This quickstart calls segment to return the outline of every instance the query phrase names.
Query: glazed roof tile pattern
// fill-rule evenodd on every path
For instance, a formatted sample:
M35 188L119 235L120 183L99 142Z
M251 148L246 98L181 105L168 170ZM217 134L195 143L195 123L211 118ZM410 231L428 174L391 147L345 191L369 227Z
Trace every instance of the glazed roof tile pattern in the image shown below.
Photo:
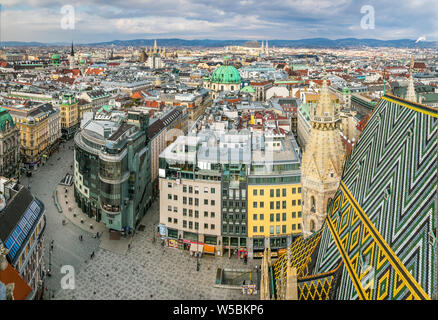
M291 256L291 266L297 268L297 276L300 277L307 275L309 271L307 267L311 259L313 253L318 251L314 249L318 246L321 235L321 231L313 235L307 239L304 239L301 237L297 239L292 243L290 247ZM277 259L273 265L273 272L275 280L278 280L281 274L281 269L283 269L286 277L287 259L287 253L284 253Z
M334 300L336 296L340 280L342 273L342 268L343 264L341 260L337 267L332 271L314 276L310 276L304 277L299 279L297 284L298 286L298 300Z
M438 143L438 110L392 96L386 95L381 98L345 164L340 186L333 199L324 226L318 233L319 238L316 259L303 257L300 261L307 261L308 275L298 274L299 299L375 300L430 299L437 293L436 257L436 245L437 209L436 204ZM338 270L336 284L328 275ZM307 279L313 275L319 279L310 283ZM282 256L273 266L281 263ZM300 271L305 269L300 265Z
M437 144L438 112L434 109L387 95L380 100L352 152L346 162L340 186L335 196L325 224L317 260L313 273L323 273L331 270L340 256L344 263L342 277L336 299L430 299L436 292L436 253L435 249L436 209L435 197L437 186Z

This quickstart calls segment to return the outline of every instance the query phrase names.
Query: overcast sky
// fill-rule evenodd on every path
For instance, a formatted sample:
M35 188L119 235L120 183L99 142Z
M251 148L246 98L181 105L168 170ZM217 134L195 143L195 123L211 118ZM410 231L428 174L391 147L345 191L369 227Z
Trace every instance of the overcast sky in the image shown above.
M77 42L82 43L143 38L226 39L297 39L319 37L334 39L349 37L385 39L416 39L424 35L429 40L438 40L438 0L257 0L88 0L71 1L57 0L3 0L2 4L1 23L1 41ZM72 5L75 10L75 26L74 30L61 28L61 21L66 21L61 12L62 5ZM366 5L374 7L375 23L374 29L361 29L361 21L366 14L361 12L361 8Z

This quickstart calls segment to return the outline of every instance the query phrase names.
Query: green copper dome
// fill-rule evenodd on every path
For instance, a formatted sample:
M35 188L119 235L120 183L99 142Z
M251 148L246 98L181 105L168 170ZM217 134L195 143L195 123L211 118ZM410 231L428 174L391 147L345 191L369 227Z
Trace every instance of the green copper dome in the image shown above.
M246 92L247 93L254 93L256 92L254 88L252 86L248 85L249 86L245 86L241 91L242 93Z
M213 73L211 77L211 82L227 84L239 84L241 83L241 79L240 75L238 71L234 66L228 65L224 65L219 67L213 72Z
M4 132L6 128L6 124L9 123L9 127L14 127L15 125L11 116L9 112L5 109L0 107L0 131Z
M342 93L345 94L351 94L351 90L347 87L345 87L342 89Z
M60 56L59 55L55 53L55 54L52 55L51 59L54 60L59 60L60 58Z

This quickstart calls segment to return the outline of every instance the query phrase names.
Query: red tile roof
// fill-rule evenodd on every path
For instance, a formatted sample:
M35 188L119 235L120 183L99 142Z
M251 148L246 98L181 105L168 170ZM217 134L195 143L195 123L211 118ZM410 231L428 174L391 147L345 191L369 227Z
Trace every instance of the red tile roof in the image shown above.
M32 289L23 279L19 274L17 270L15 269L8 263L8 267L4 271L0 271L0 281L6 285L13 283L15 284L13 295L15 300L25 300L30 293L31 293Z

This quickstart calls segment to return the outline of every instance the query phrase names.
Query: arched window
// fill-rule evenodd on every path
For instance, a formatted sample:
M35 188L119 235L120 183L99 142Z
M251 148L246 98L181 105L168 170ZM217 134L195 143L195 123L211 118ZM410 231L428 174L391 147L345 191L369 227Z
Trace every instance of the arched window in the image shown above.
M315 209L315 197L313 196L311 196L311 208L314 209Z
M333 200L331 199L333 198L329 198L327 202L327 214L330 214L331 213L330 210L331 205Z
M310 230L311 232L315 232L315 224L314 220L311 220L310 223Z

